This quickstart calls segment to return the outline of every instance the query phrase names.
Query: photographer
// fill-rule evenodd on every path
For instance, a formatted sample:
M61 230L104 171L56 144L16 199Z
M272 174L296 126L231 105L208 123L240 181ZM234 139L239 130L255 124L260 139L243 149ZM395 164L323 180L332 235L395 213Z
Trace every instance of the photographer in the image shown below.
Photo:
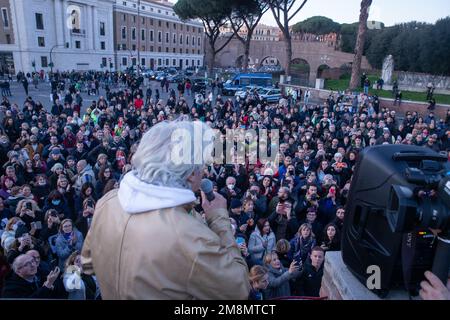
M309 184L306 188L306 192L305 196L299 198L299 200L295 208L295 214L298 220L300 221L305 219L306 218L306 214L309 208L313 207L318 208L319 206L319 197L317 193L317 186L313 184Z

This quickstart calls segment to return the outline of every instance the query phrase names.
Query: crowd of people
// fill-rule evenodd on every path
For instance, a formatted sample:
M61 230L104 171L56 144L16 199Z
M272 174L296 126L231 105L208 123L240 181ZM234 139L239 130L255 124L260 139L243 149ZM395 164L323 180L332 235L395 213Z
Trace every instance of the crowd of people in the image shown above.
M399 116L395 111L380 107L378 99L365 94L334 93L321 104L306 103L301 93L283 98L276 104L267 104L255 97L235 100L208 92L188 104L184 89L178 86L178 95L171 89L167 99L161 100L157 87L152 83L145 85L143 79L129 74L102 72L68 72L50 74L51 96L49 105L29 95L22 104L11 104L5 94L0 105L0 185L1 244L0 265L0 287L5 298L102 299L96 276L83 273L80 254L94 214L97 201L112 189L118 188L122 177L132 169L131 160L141 137L150 128L161 121L174 120L182 113L222 131L235 128L276 129L280 130L279 166L270 166L265 163L216 163L204 169L204 177L213 181L215 190L225 197L236 242L247 262L251 287L249 299L270 299L291 296L319 297L321 280L327 251L340 251L340 239L345 213L345 207L355 164L359 154L365 147L382 144L404 144L417 145L450 155L450 109L445 119L437 119L432 110L423 115L413 111ZM89 105L85 105L80 91L84 87L97 98ZM99 95L103 85L106 95ZM201 214L201 205L195 207Z

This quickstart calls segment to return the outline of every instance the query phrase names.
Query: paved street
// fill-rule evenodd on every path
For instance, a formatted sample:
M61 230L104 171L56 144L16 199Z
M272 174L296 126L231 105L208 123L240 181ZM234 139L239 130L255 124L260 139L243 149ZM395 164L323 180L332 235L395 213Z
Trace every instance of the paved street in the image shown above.
M28 88L29 90L29 94L35 101L39 101L45 106L48 111L50 111L52 104L50 100L51 87L49 83L39 83L37 90L30 84ZM13 96L8 98L11 103L17 103L21 108L26 97L25 91L22 85L14 81L11 84L11 92ZM100 87L100 96L95 96L89 95L85 92L82 93L83 103L83 107L82 112L84 112L87 107L91 105L92 101L97 100L101 96L106 94L104 89ZM168 96L168 93L161 89L160 83L156 81L150 81L149 84L153 91L153 97L155 94L155 89L159 89L161 99L166 100ZM193 96L186 96L189 105L192 105L193 100ZM176 92L176 84L171 84L170 88L173 88ZM144 94L148 86L145 86L144 90Z

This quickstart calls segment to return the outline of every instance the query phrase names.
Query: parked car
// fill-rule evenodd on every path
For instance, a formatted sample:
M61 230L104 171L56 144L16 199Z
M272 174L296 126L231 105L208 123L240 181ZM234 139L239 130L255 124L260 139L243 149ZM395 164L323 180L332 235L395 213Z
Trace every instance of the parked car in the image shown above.
M244 88L244 90L240 90L235 93L235 97L239 96L241 98L239 99L244 99L249 96L252 97L255 91L255 90L262 89L262 87L253 85L252 85Z
M165 78L167 77L167 74L164 72L158 72L156 75L155 80L158 81L162 81L164 77Z
M196 78L198 79L194 79L190 82L192 82L192 90L194 93L197 92L205 92L208 85L208 80L207 80L204 78Z
M266 102L269 103L278 103L281 98L282 98L281 91L280 89L272 88L265 88L257 92L261 100Z

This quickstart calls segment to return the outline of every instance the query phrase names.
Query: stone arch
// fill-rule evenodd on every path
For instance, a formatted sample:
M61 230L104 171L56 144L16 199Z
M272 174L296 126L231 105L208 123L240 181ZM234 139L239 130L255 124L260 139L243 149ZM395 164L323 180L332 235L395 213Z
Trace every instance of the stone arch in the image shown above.
M306 60L302 58L295 58L291 60L291 70L290 74L292 78L291 83L295 84L304 85L306 86L309 85L310 79L311 67L310 63Z
M324 78L323 75L324 75L324 71L328 69L332 69L331 68L329 65L325 64L321 64L317 69L317 78Z

